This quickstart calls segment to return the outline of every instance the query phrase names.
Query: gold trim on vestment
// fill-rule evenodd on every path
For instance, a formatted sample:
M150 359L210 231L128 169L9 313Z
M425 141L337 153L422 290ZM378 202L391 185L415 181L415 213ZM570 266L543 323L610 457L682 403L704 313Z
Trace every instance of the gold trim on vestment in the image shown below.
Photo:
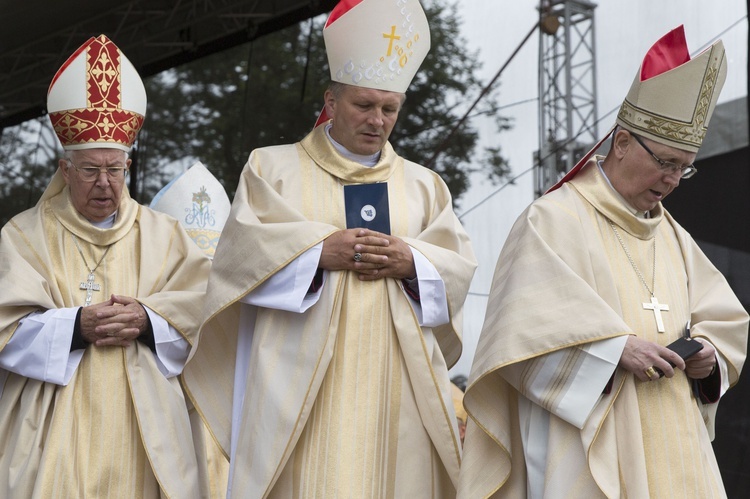
M436 397L440 402L445 420L448 421L452 439L455 456L460 466L461 460L461 450L458 443L460 440L453 430L454 428L451 423L447 406L440 390L440 385L435 374L423 335L419 334L420 343L424 355L425 363L428 367L433 382L431 386L437 390ZM411 311L414 322L418 327L418 319L412 307L408 307Z
M288 462L288 458L291 452L290 447L298 442L300 438L294 439L304 411L304 404L295 418L295 422L282 454L282 459L279 463L267 488L262 497L266 497L275 484L282 472L285 466ZM313 370L313 374L310 378L303 400L307 402L314 382L326 350L325 347L320 349L320 354L318 357L315 368ZM343 276L338 279L335 295L336 298L331 309L335 310L337 302L341 296L340 291L344 281ZM323 346L328 345L331 335L327 333L327 338ZM334 334L334 343L338 335ZM313 412L311 407L310 412Z

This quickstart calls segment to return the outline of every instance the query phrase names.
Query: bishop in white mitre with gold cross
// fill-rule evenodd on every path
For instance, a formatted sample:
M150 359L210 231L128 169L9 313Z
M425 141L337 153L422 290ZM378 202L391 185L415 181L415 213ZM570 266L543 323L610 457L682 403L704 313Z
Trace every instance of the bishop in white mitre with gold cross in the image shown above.
M398 155L388 141L409 86L429 48L430 36L425 13L417 0L345 0L333 9L323 32L333 82L324 94L326 118L298 143L257 149L249 157L212 264L200 343L184 372L187 392L230 458L229 495L240 498L455 497L462 448L447 370L460 356L462 308L476 264L468 237L454 213L448 188L437 174Z
M103 35L88 40L64 63L51 82L47 100L49 117L65 152L54 176L36 206L12 218L3 228L0 243L0 411L0 496L11 498L93 497L184 498L207 496L206 484L199 481L199 468L185 399L178 379L197 335L210 261L190 239L177 221L131 200L125 185L131 160L127 156L145 117L146 91L133 65L113 42Z
M649 50L619 112L606 158L590 154L518 218L499 256L482 331L464 401L469 417L458 497L559 498L721 498L727 496L711 445L717 406L722 395L737 382L746 354L748 315L726 281L690 236L667 212L661 203L683 180L696 174L694 161L727 74L724 46L719 40L691 60L682 26L666 34ZM677 340L703 349L685 359L666 346Z

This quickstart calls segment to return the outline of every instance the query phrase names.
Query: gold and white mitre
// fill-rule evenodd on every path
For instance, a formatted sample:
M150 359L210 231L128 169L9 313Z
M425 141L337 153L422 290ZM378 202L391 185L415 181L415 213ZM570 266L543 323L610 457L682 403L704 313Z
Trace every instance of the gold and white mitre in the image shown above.
M114 43L103 34L87 41L72 54L55 75L48 90L47 109L53 128L64 149L71 150L94 148L115 148L128 152L132 146L145 118L147 99L144 85L134 66Z
M666 34L650 48L618 113L617 124L633 133L684 151L697 152L703 142L709 121L726 78L727 66L723 43L719 40L694 58L690 58L684 33L684 27L680 26Z
M660 38L648 51L624 101L621 106L616 121L617 125L639 136L643 136L662 144L689 152L697 152L703 142L711 116L726 78L727 66L724 47L720 39L691 60L682 24ZM552 192L574 177L613 132L614 127L567 173L546 192Z
M406 91L430 48L430 33L426 16L418 0L341 0L331 12L323 32L332 81L363 87L402 93Z
M220 236L231 209L231 203L222 185L201 162L197 162L187 170L179 175L171 181L158 192L150 204L150 208L167 214L177 219L182 225L190 237L206 255L213 258Z

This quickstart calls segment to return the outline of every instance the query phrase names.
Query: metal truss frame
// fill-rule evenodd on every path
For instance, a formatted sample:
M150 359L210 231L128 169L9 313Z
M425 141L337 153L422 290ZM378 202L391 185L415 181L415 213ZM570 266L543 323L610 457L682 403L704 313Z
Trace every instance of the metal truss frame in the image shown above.
M597 5L584 0L542 0L540 7L539 82L539 146L534 177L535 195L540 196L566 172L574 166L576 161L598 140L597 121L596 55L594 11Z

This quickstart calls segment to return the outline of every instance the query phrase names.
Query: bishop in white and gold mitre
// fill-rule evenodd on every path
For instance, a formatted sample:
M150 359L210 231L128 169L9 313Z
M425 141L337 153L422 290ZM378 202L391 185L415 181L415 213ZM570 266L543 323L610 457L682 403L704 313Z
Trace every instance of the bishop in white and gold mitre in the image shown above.
M616 124L632 133L645 137L662 144L689 152L697 152L701 146L727 74L727 65L723 43L720 39L691 60L682 24L664 35L649 49L618 113ZM612 133L614 128L585 155L550 191L554 190L575 176L591 156Z

